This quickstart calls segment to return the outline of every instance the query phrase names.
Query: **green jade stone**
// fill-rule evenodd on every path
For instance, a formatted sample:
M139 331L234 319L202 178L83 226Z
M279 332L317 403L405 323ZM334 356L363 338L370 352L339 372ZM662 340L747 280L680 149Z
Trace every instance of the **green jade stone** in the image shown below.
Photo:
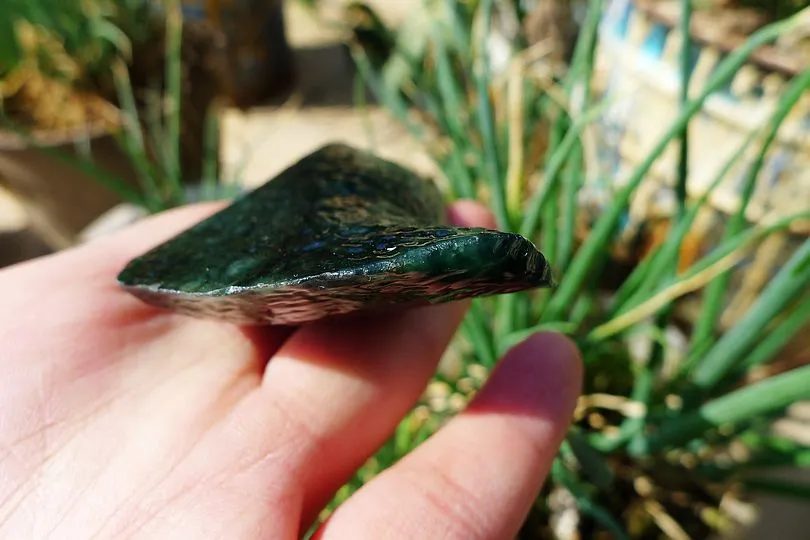
M526 239L519 235L480 228L453 227L446 224L444 200L435 184L395 164L341 144L331 144L311 153L260 187L240 197L223 210L130 262L118 277L119 285L146 303L196 317L217 319L237 324L297 325L328 316L363 310L378 310L428 305L466 298L552 286L551 269L544 256Z

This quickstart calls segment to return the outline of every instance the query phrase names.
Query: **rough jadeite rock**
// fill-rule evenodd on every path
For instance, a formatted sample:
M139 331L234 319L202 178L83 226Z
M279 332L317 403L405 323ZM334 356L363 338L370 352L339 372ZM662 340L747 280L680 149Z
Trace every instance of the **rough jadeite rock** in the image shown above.
M240 324L297 325L332 314L432 304L469 297L498 294L551 285L551 271L545 258L529 241L519 235L478 228L461 228L444 225L444 204L436 185L394 164L343 145L330 145L314 152L262 186L240 198L225 209L129 263L118 278L122 287L147 303L197 317L213 318Z

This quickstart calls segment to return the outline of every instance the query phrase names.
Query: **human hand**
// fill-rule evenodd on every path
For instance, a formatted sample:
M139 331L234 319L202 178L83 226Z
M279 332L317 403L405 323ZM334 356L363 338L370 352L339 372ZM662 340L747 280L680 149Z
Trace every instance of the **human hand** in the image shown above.
M321 321L294 331L277 328L242 328L220 322L193 319L149 307L119 289L114 277L129 259L215 211L219 205L199 205L168 212L93 243L0 271L0 538L291 539L301 537L341 485L384 442L418 398L465 312L466 301L383 315L358 314ZM467 540L513 538L537 494L565 432L580 388L581 369L577 351L567 339L553 334L536 335L509 352L470 406L432 438L366 485L339 508L315 536L320 539L455 538ZM493 226L489 214L479 205L461 202L450 210L455 223L467 226Z

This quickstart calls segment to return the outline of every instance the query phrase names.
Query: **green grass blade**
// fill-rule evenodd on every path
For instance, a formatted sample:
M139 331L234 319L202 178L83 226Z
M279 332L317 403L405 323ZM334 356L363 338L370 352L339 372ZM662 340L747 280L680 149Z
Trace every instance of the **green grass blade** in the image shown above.
M612 302L611 313L615 315L623 313L636 306L647 298L661 281L665 272L670 267L678 265L680 256L679 249L683 242L699 212L708 201L708 197L727 176L759 135L759 130L752 130L747 136L743 142L728 159L705 191L695 202L691 203L685 216L677 222L676 227L670 231L665 241L652 253L643 259L615 294Z
M640 321L652 316L669 303L686 294L700 289L706 281L711 279L715 276L731 270L744 258L748 251L765 237L788 228L797 219L810 219L810 211L783 218L768 226L761 226L747 231L719 246L685 272L673 280L661 283L646 300L626 313L607 319L589 332L586 339L588 343L594 344L626 331Z
M663 365L665 353L665 344L663 340L654 340L647 364L638 373L633 383L632 399L643 404L646 410L650 409L655 383L658 378ZM682 112L688 105L691 74L691 42L690 27L692 12L691 0L681 0L682 12L679 25L680 33L682 39L679 107ZM676 184L676 198L677 202L676 223L686 217L689 141L689 123L686 123L677 135L679 148ZM669 324L674 305L670 303L657 313L654 322L656 332L662 336ZM632 454L639 434L647 420L643 417L627 419L623 422L629 425L628 433L634 433L629 449ZM666 276L671 278L677 276L677 263L681 249L681 241L674 245L676 263L665 268Z
M647 452L660 451L668 447L682 445L701 436L707 431L723 425L745 421L779 411L792 404L802 400L810 399L810 366L804 366L739 389L703 404L696 411L684 414L661 425L659 430L644 441L643 450Z
M571 453L580 465L584 476L601 490L604 491L610 490L615 478L615 472L608 463L604 455L597 450L589 443L587 439L579 430L574 429L569 432L565 446L569 448Z
M572 304L574 298L583 284L591 275L591 270L601 258L605 257L605 246L609 245L611 236L628 204L630 198L655 162L696 113L701 109L708 96L721 89L737 72L746 62L752 52L762 46L771 42L798 22L793 18L769 25L756 32L741 46L722 61L698 97L687 104L646 157L636 168L624 187L616 193L613 202L598 220L572 262L565 279L550 301L543 315L544 320L560 319L567 307Z
M145 129L148 140L147 144L154 156L153 171L160 194L161 202L164 208L168 206L167 198L171 195L165 193L166 183L164 180L166 173L164 169L167 158L168 149L163 143L166 136L165 128L163 124L163 116L162 93L151 91L144 95L145 109L142 114L145 118Z
M501 350L500 342L504 336L508 335L515 330L518 322L517 315L517 304L521 297L519 293L501 295L496 298L495 325L497 350Z
M113 67L112 72L117 95L122 108L123 116L123 129L121 135L121 141L122 145L139 176L147 207L152 212L160 210L160 192L155 179L154 170L149 160L147 149L144 141L140 119L126 65L122 63L116 63Z
M744 360L742 371L746 371L757 366L764 364L775 358L784 347L801 332L810 327L810 299L807 295L799 299L795 308L782 320L756 346L751 353L746 356Z
M692 382L700 388L709 389L719 382L729 370L742 360L760 338L762 332L788 305L805 291L810 284L810 239L807 239L791 257L769 284L764 289L745 315L727 332L722 336L705 356L697 362L692 374Z
M425 134L424 128L413 119L410 113L407 102L399 91L391 88L383 82L382 78L376 74L368 57L361 47L357 45L350 45L353 59L358 72L377 100L387 108L408 130L415 138L423 138Z
M738 258L764 237L787 228L797 219L810 219L810 211L783 218L770 225L757 227L741 233L717 247L688 270L673 280L661 283L646 300L629 311L604 322L589 332L587 340L593 344L625 331L637 322L658 312L661 306L700 287L691 281L702 273L711 271L723 273L731 270L735 253ZM685 286L691 283L690 287Z
M666 256L661 252L666 248L667 244L665 241L661 246L656 249L636 265L631 273L624 281L613 296L612 300L610 313L614 315L623 313L638 303L633 301L640 296L639 289L646 284L651 284L647 287L653 287L659 282L650 278L654 271L664 265L662 260ZM684 231L684 235L688 231Z
M220 109L218 105L214 103L209 109L206 115L204 134L204 149L202 173L202 183L203 197L206 199L212 199L217 196L216 189L219 178L219 154L218 156L220 137Z
M182 174L180 158L182 106L182 62L181 53L183 29L183 22L179 0L169 0L166 10L166 34L165 53L166 57L165 72L166 90L164 98L166 130L166 139L163 143L167 150L167 159L164 167L168 184L167 188L172 195L173 202L180 203L183 199Z
M433 43L435 47L436 75L437 88L444 110L449 112L443 116L448 125L448 132L454 144L451 150L451 159L454 166L453 184L457 186L454 195L461 198L475 198L474 181L467 168L462 166L463 158L457 153L463 150L468 139L467 129L465 125L469 115L465 114L465 107L461 98L462 90L459 86L458 78L454 76L446 44L442 35L444 30L436 24L433 34Z
M810 448L789 439L768 436L764 437L757 433L755 442L749 442L750 434L742 433L739 440L748 447L754 456L741 466L740 471L761 471L775 468L790 467L810 468Z
M489 83L491 79L489 62L487 37L491 26L493 6L494 0L480 0L479 13L481 20L481 39L477 45L478 49L477 60L474 70L474 76L476 84L478 129L482 140L484 165L491 201L490 205L500 230L509 230L508 212L506 202L505 178L501 168L493 110L489 92Z
M494 367L499 358L494 340L493 333L489 327L484 311L481 305L481 300L477 299L472 301L469 311L463 322L463 328L466 332L466 336L471 343L480 363L488 368Z
M602 14L605 2L601 0L589 0L586 13L586 17L575 46L570 68L565 78L565 86L570 90L577 86L582 86L583 91L589 94L591 90L591 80L594 70L595 53L598 41L599 24L602 19ZM586 107L590 97L586 94L583 103Z
M616 518L612 515L610 511L594 502L593 497L584 484L576 478L572 472L568 470L559 457L552 464L551 476L557 482L565 487L574 497L581 512L592 518L603 527L617 540L629 540L628 534Z
M452 36L452 42L455 50L464 53L468 53L471 49L470 22L469 13L467 10L467 4L453 0L444 0L443 4L447 15L450 28L450 36Z
M557 229L557 253L554 262L556 268L563 274L568 266L574 251L576 236L576 220L578 209L578 195L584 182L583 161L584 157L581 143L575 145L568 160L568 165L564 170L560 201L560 214L557 227L551 230Z
M544 207L550 202L552 193L556 187L560 173L575 145L580 143L579 138L583 129L603 112L608 106L608 102L604 102L599 105L591 108L567 130L564 136L551 155L543 173L544 178L541 187L531 195L523 221L520 228L520 234L529 238L536 237L541 220L541 213Z
M787 229L798 220L810 219L810 209L781 218L765 226L761 225L742 231L737 235L715 247L710 253L702 258L677 278L679 280L690 278L704 271L728 255L738 250L755 245L767 236ZM667 283L664 287L670 286Z
M612 303L611 314L622 314L647 299L662 280L669 268L678 266L680 255L679 249L684 239L689 232L699 212L708 201L708 197L727 176L735 165L759 135L759 130L755 130L749 133L740 146L726 162L707 189L694 203L690 204L685 216L677 222L676 227L670 231L666 239L659 248L643 260L617 292Z
M684 111L689 99L689 90L691 82L692 66L692 43L690 27L693 9L692 0L681 0L682 12L679 23L679 30L682 46L680 57L680 75L681 79L680 90L680 109ZM686 212L689 142L689 131L687 123L682 129L678 136L679 140L679 154L676 185L676 198L678 202L678 219L682 218Z
M362 119L363 130L366 136L370 151L375 153L378 152L377 143L371 119L369 113L367 94L367 87L363 78L359 73L355 73L353 77L352 100L352 105L358 112Z
M571 311L570 318L570 322L577 328L581 328L585 324L585 320L594 313L597 307L597 291L594 283L594 286L580 294L576 302Z
M435 63L436 88L443 103L444 110L450 112L446 118L450 134L457 140L464 140L467 134L464 119L464 108L461 97L462 93L459 87L459 82L453 71L446 43L443 36L445 29L437 22L433 27L432 36L432 43L434 47Z
M560 183L561 174L555 174L555 176L545 179L549 186L548 201L543 207L542 216L542 226L540 232L540 245L543 252L552 266L556 273L559 269L557 266L558 250L558 239L560 204Z
M576 110L572 113L575 119L591 107L592 80L599 25L602 16L603 0L590 0L583 28L576 44L571 66L565 80L566 87L571 98L572 106ZM555 265L561 273L565 272L573 255L576 237L576 219L578 210L577 197L585 180L585 168L583 147L581 142L576 144L568 157L562 184L561 197L561 209L558 226L557 250Z
M633 456L644 452L644 446L639 446L637 437L642 431L647 423L646 416L626 417L620 425L618 432L609 436L598 434L590 439L591 444L600 451L608 453L614 452L626 444L632 441L628 449ZM630 397L631 401L648 405L655 385L656 375L654 370L645 366L636 372L633 382L633 387Z
M802 98L810 87L810 70L806 70L792 81L784 93L780 98L776 113L771 119L765 131L764 140L743 184L743 192L741 196L741 203L739 207L726 224L725 237L733 236L743 228L747 221L745 214L754 192L757 178L765 160L765 156L776 138L780 127L797 102ZM723 305L723 301L730 279L730 274L726 274L713 282L706 288L701 312L695 325L691 346L692 351L701 351L706 349L708 345L714 338L714 333Z

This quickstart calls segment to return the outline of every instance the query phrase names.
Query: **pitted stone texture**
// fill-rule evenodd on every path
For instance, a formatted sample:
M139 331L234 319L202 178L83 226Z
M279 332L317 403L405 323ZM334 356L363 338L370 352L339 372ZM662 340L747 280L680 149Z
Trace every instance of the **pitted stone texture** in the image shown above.
M329 145L311 154L222 211L131 262L118 278L122 286L146 302L193 316L219 319L239 324L274 324L297 325L326 316L364 309L371 310L430 304L476 296L506 293L552 284L548 263L529 241L518 235L483 229L453 227L443 224L444 204L435 185L397 165L343 145Z

